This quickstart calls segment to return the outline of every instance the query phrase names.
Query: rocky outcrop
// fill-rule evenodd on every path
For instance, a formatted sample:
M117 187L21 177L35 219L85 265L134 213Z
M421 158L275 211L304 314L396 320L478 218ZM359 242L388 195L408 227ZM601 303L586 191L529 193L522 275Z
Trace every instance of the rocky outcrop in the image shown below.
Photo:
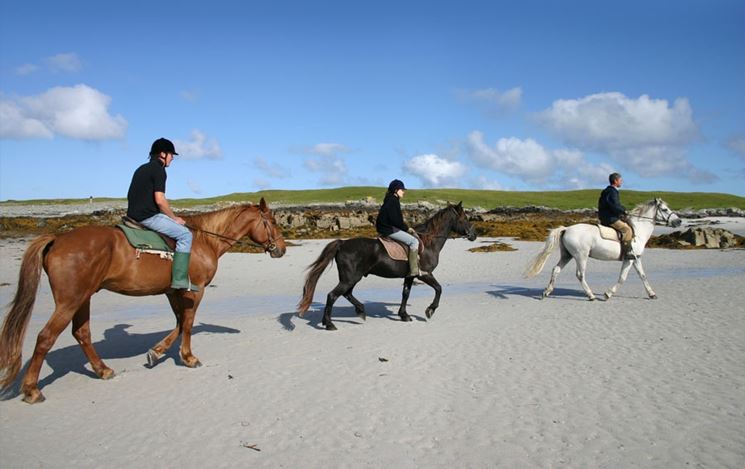
M741 247L743 239L727 230L719 228L701 227L695 227L682 231L678 231L662 236L656 237L652 245L658 247L698 248L719 249Z

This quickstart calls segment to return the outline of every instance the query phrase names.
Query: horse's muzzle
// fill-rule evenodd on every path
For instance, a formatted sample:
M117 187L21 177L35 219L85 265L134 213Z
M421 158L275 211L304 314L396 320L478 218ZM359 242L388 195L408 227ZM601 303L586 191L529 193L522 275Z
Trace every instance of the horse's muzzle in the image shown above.
M265 252L269 252L271 258L281 258L285 253L286 249L277 245L273 245L273 247L271 247Z
M675 228L679 227L682 223L682 221L680 218L676 218L670 221L670 225Z

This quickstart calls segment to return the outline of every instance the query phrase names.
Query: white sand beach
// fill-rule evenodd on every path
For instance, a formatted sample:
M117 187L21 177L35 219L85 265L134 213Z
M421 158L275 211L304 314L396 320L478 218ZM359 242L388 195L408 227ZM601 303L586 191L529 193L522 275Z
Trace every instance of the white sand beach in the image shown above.
M337 282L335 265L321 277L312 309L303 319L293 313L302 289L304 271L328 241L302 241L279 260L252 254L226 254L198 312L191 346L205 366L192 370L178 363L177 343L158 366L146 368L145 352L174 326L165 297L133 298L102 292L93 297L91 326L96 350L117 374L111 381L96 379L68 328L56 343L42 369L40 387L48 400L38 405L26 405L12 389L0 403L0 468L260 467L360 467L383 468L436 467L575 467L579 468L742 467L745 463L745 317L740 296L745 284L745 250L672 251L652 248L644 254L645 269L659 299L649 301L634 270L613 300L589 302L584 297L570 264L559 278L554 298L538 299L559 254L555 253L540 276L526 281L520 274L543 243L505 241L519 249L513 252L471 253L466 250L490 239L473 242L448 240L435 273L443 287L442 303L431 321L423 314L434 293L424 284L415 284L408 308L415 321L402 324L397 316L402 281L367 277L354 292L367 307L367 321L360 321L345 298L338 301L333 315L338 332L324 331L319 324L325 295ZM20 257L27 241L0 241L0 304L8 304L15 290ZM44 277L24 346L24 362L30 358L37 335L54 306ZM589 261L587 282L599 295L616 280L620 263Z

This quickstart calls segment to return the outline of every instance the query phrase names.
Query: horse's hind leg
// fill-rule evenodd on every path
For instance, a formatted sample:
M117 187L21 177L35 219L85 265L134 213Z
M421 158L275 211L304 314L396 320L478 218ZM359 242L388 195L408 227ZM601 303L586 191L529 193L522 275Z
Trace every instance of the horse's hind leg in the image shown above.
M576 275L579 281L589 300L591 301L595 300L595 296L586 281L586 274L587 256L579 256L575 258L577 266Z
M41 368L45 357L62 331L70 324L73 316L77 310L77 305L68 305L64 304L61 306L58 304L50 319L38 335L36 345L25 375L22 382L21 389L24 395L23 401L31 404L44 401L45 398L38 388L38 380Z
M414 279L413 275L409 277L405 277L403 286L402 295L402 299L398 313L402 321L407 322L413 321L412 319L406 310L408 299L410 295L411 288L413 284Z
M559 261L553 269L548 286L547 286L542 295L542 298L546 298L551 294L554 289L556 280L563 267L571 260L571 256L562 246L561 253L561 257Z
M625 281L630 270L632 263L630 259L624 259L623 262L617 283L610 288L605 294L606 299L610 299L623 284Z
M88 298L78 309L73 317L72 328L72 334L78 342L89 361L96 375L103 379L111 379L114 375L114 371L106 365L100 358L92 344L90 332L90 298Z
M360 301L353 296L353 290L354 286L348 290L343 296L355 307L356 315L362 319L362 320L366 320L366 315L365 311L364 306Z
M359 280L354 281L348 280L341 280L339 284L327 295L327 301L324 310L324 315L322 321L322 325L324 325L327 330L337 330L336 326L331 322L331 314L333 306L338 297L343 295L351 291Z
M183 312L183 307L181 301L181 297L176 291L166 294L176 319L176 326L170 333L148 351L147 356L148 367L154 367L165 353L171 346L181 332L181 328Z

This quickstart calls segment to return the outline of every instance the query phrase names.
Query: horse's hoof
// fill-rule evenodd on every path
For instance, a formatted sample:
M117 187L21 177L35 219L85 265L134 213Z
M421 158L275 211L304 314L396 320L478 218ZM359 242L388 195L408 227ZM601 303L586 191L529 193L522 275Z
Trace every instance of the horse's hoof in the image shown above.
M45 401L44 395L37 389L29 392L26 392L22 400L29 404L33 404L40 403Z
M435 309L430 307L425 310L425 314L428 319L431 319L435 312Z
M108 368L105 368L96 374L103 380L108 380L114 377L115 373L112 369Z
M184 366L191 368L198 368L202 366L201 362L196 358L196 357L192 356L187 359L183 357L182 358L182 362Z
M363 311L359 311L361 312L357 312L357 316L364 321L366 321L366 313Z
M613 295L607 292L605 292L604 295L606 299L606 300L610 300L612 296Z
M157 363L160 357L161 356L154 351L153 349L149 350L146 356L147 360L147 367L149 368L153 368Z
M401 321L406 322L411 322L412 320L411 316L407 314L403 315L400 315Z
M657 295L655 294L651 295L648 297L652 300L656 300L657 299Z
M596 299L596 297L592 296L593 297L588 297L588 301L595 301Z
M334 331L338 329L337 328L333 323L329 322L326 325L326 330L330 331Z

